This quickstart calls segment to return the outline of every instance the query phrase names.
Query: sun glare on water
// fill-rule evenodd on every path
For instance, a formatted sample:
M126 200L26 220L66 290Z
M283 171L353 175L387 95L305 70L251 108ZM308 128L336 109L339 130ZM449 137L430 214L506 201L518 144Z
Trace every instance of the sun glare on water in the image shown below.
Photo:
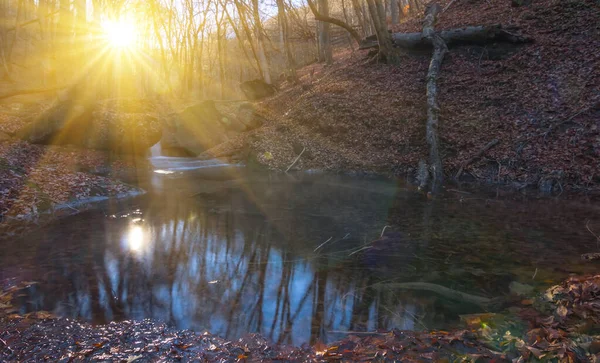
M108 42L112 47L117 48L130 48L134 45L136 38L136 31L135 27L133 23L121 20L117 21L113 21L107 20L102 23L102 27L106 38Z

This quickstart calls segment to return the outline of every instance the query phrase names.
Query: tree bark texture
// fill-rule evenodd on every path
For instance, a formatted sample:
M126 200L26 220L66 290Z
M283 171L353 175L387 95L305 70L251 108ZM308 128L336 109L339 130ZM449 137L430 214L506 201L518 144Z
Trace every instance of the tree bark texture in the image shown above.
M464 45L484 45L496 42L503 42L517 44L532 42L530 38L520 35L514 33L514 30L508 31L500 25L493 25L491 26L473 26L462 28L442 31L438 33L440 38L445 42L448 48ZM423 33L393 33L391 36L394 46L410 50L430 50L434 47L431 39L423 37ZM378 47L377 36L370 36L361 42L360 49L366 49Z
M438 133L440 108L438 102L438 91L437 82L441 67L447 48L445 43L441 36L435 33L434 26L437 14L440 10L440 6L436 3L432 3L426 10L426 14L423 29L423 37L432 43L434 49L427 76L426 94L427 98L427 112L426 135L427 142L429 146L429 165L432 176L432 181L431 191L434 195L439 192L443 183L444 175L440 153Z

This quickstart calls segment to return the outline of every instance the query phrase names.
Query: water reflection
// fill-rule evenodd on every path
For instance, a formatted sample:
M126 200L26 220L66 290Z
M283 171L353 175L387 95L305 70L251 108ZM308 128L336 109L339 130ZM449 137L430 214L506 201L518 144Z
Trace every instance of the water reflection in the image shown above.
M221 182L209 183L164 179L162 192L140 201L140 209L106 218L96 212L80 215L37 232L0 258L2 278L13 277L41 282L30 287L22 298L22 311L41 309L102 324L110 320L155 318L176 326L237 338L248 332L259 332L276 342L299 344L309 341L338 339L340 332L394 328L407 329L440 329L457 323L459 314L478 312L483 308L445 299L430 292L373 289L378 281L424 281L483 296L505 295L512 280L533 284L564 276L577 268L578 254L590 245L565 244L579 228L557 210L558 221L546 216L534 217L540 206L518 210L511 203L490 208L475 202L468 207L454 199L431 205L418 194L398 187L394 183L371 180L320 177L292 180L279 176L235 184ZM368 244L379 236L384 225L391 226L385 231L402 236L384 244ZM531 280L533 270L538 269L536 282ZM528 214L528 220L521 220L519 215Z

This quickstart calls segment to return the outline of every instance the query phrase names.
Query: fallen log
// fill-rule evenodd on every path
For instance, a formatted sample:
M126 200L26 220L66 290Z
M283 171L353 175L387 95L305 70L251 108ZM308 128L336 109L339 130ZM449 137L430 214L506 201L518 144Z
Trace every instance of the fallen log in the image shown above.
M466 45L484 45L496 42L502 42L514 44L530 43L533 39L515 33L516 29L511 28L510 31L500 25L492 25L490 26L471 26L463 28L446 30L437 33L446 44L448 48ZM393 33L392 38L394 46L411 50L430 50L434 47L431 39L425 38L422 33ZM359 49L368 49L378 47L376 36L369 36L362 41Z

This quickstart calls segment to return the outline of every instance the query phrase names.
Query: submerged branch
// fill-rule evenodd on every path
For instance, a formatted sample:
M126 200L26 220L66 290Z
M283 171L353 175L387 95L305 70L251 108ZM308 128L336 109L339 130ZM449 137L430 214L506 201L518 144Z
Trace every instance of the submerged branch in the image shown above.
M480 306L489 306L495 303L498 300L470 294L455 290L436 284L424 282L415 282L395 283L391 282L389 283L381 283L373 285L374 288L379 289L401 289L425 291L433 292L452 300L460 301Z

